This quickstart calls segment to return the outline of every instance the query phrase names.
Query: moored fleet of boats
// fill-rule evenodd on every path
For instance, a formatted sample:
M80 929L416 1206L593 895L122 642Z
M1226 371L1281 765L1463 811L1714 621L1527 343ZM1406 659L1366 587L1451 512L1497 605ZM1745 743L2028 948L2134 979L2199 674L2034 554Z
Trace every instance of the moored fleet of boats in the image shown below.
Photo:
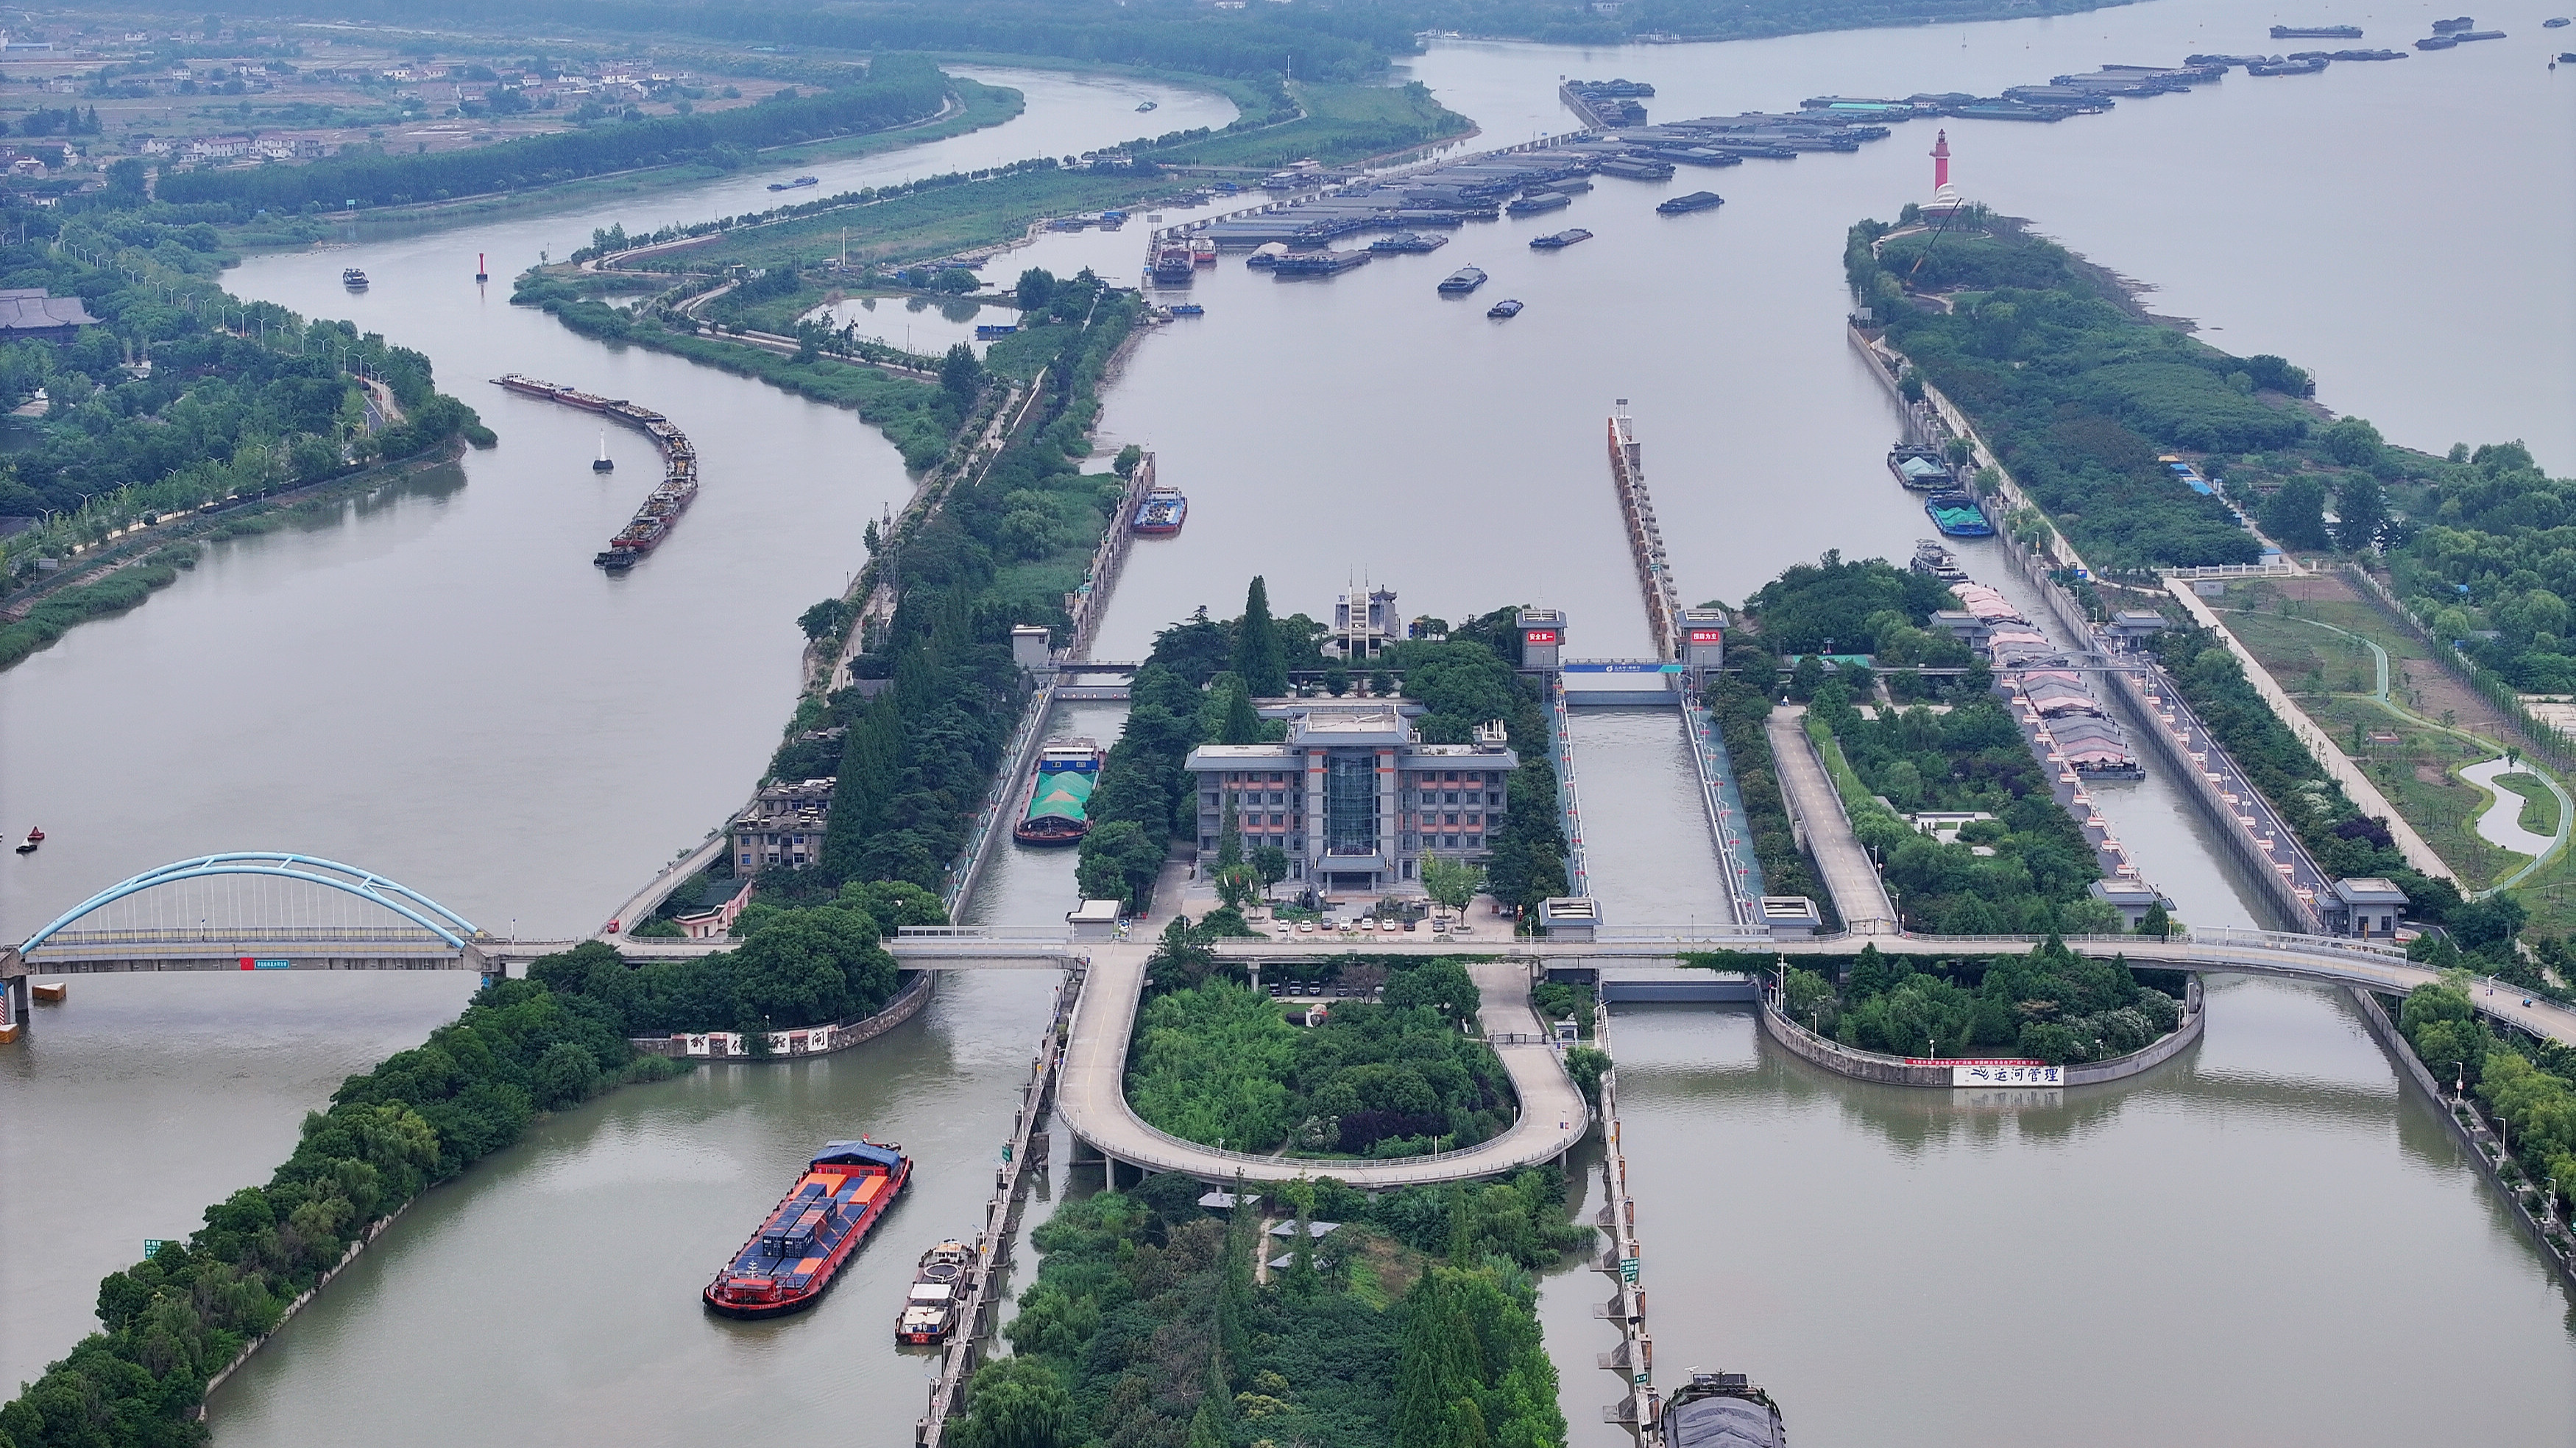
M596 565L613 572L623 572L660 545L698 494L698 468L693 443L661 413L627 400L606 398L564 385L513 373L494 380L507 390L598 413L642 430L662 454L666 462L664 477L628 522L592 560ZM603 435L600 463L607 461ZM594 471L609 471L594 462Z

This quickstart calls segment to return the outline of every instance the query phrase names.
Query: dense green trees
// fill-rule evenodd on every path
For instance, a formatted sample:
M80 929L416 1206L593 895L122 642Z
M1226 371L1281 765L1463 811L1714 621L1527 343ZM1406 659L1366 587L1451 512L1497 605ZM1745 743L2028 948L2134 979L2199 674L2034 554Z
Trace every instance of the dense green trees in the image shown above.
M2550 478L2539 468L2528 449L2518 442L2481 445L2460 461L2415 464L2428 475L2431 515L2391 562L2398 590L2418 617L2436 625L2443 643L2464 647L2471 661L2516 689L2533 692L2576 692L2576 626L2572 626L2567 600L2576 599L2576 479Z
M1237 1445L1306 1443L1311 1448L1379 1448L1409 1440L1404 1424L1446 1421L1451 1403L1469 1402L1495 1448L1561 1448L1565 1434L1553 1372L1537 1334L1531 1271L1551 1265L1592 1234L1567 1223L1563 1176L1535 1170L1501 1183L1403 1189L1374 1199L1330 1177L1280 1188L1278 1212L1296 1224L1335 1222L1336 1229L1309 1247L1257 1240L1260 1213L1247 1208L1220 1222L1195 1205L1203 1187L1178 1173L1150 1177L1133 1190L1068 1201L1035 1233L1041 1264L1006 1331L1016 1355L984 1365L970 1383L961 1431L969 1444ZM1257 1284L1254 1262L1277 1252L1288 1259Z
M457 150L412 155L348 154L304 165L163 172L156 194L165 203L227 203L241 220L261 209L279 212L406 204L533 187L607 172L890 127L938 113L947 92L946 79L926 57L891 54L877 57L864 78L836 90L705 114L633 120Z
M2442 1084L2464 1084L2504 1128L2503 1134L2514 1157L2505 1172L2536 1184L2556 1179L2556 1212L2562 1222L2576 1197L2576 1049L2521 1037L2502 1038L2475 1013L2464 978L2416 987L2405 1000L2398 1023L2421 1060Z
M210 228L102 218L65 224L39 215L22 244L0 245L0 286L41 288L79 299L104 323L63 344L23 342L0 347L0 408L17 406L42 388L50 402L45 423L0 466L0 515L80 508L88 495L99 531L140 511L178 512L227 495L254 495L346 471L355 461L408 456L468 432L488 438L470 408L435 391L429 359L344 323L306 322L278 307L234 304L211 281L220 260ZM382 379L409 419L400 426L371 425L353 367ZM236 336L211 324L222 317L247 322L254 336ZM184 285L196 306L177 305L174 289Z
M1255 575L1248 587L1244 611L1236 627L1234 670L1252 696L1275 698L1286 694L1288 685L1285 657L1269 607L1264 577Z
M1896 567L1881 559L1846 561L1833 549L1814 564L1794 565L1745 601L1744 612L1758 624L1758 644L1778 656L1813 653L1871 653L1879 650L1881 637L1911 653L1904 663L1962 666L1968 661L1965 649L1954 644L1947 650L1927 635L1920 640L1896 631L1911 628L1918 635L1932 612L1957 606L1946 585L1933 576Z
M1883 956L1867 945L1838 986L1811 972L1792 971L1784 1009L1854 1047L1908 1056L1960 1056L2001 1049L2053 1063L2082 1062L2134 1051L2176 1029L2182 1008L2176 996L2138 982L2123 958L2102 961L2077 955L2053 938L2024 956L1953 962L1926 971L1904 956Z
M1188 1139L1240 1150L1401 1156L1474 1145L1508 1126L1513 1111L1507 1079L1490 1048L1458 1032L1458 1023L1475 1015L1479 994L1461 966L1446 960L1398 964L1383 971L1384 1004L1337 1000L1323 1026L1289 1026L1279 1005L1266 995L1220 977L1151 998L1140 1020L1129 1098L1148 1123Z

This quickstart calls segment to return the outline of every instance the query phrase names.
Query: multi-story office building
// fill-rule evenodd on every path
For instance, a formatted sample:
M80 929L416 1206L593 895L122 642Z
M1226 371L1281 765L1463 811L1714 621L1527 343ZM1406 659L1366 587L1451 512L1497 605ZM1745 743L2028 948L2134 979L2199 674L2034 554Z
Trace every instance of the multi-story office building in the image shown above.
M1263 715L1288 721L1288 738L1278 743L1200 746L1186 760L1198 790L1198 847L1213 854L1231 804L1247 852L1272 844L1286 851L1292 878L1324 890L1387 891L1417 880L1424 855L1470 858L1482 855L1506 817L1508 777L1518 762L1499 722L1478 727L1474 743L1422 744L1409 721L1423 709L1409 701L1293 701L1263 707Z

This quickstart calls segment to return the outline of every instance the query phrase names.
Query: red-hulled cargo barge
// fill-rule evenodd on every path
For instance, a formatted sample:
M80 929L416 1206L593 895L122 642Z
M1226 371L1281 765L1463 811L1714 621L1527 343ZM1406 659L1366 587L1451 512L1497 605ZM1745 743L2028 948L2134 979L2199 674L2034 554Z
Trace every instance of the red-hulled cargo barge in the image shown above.
M897 1146L863 1140L830 1142L810 1160L806 1172L763 1224L701 1293L707 1310L735 1318L766 1318L800 1311L820 1299L908 1182L911 1164Z

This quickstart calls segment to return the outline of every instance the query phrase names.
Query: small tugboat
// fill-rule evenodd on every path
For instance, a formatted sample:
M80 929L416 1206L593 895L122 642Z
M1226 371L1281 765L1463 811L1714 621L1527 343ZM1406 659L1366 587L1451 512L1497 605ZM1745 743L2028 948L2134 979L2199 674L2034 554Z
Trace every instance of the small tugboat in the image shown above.
M39 826L30 829L23 843L15 847L15 852L22 855L34 853L46 837L45 833Z
M1689 1382L1672 1392L1659 1418L1662 1440L1672 1448L1785 1448L1786 1438L1782 1415L1768 1394L1739 1373L1705 1373L1693 1371Z
M1188 501L1178 488L1165 485L1155 485L1139 505L1131 524L1132 531L1139 536L1172 536L1180 532L1185 521Z
M799 1311L819 1300L907 1183L911 1164L897 1146L862 1140L831 1142L812 1158L796 1186L701 1293L706 1309L734 1318L765 1318Z
M898 1318L895 1340L906 1345L931 1345L943 1342L955 1327L962 1305L958 1296L975 1256L974 1248L951 1239L937 1244L922 1255L914 1281Z
M1932 576L1946 583L1964 583L1969 576L1958 565L1954 554L1936 540L1920 540L1910 564L1912 571Z
M1509 319L1518 316L1524 308L1524 303L1516 299L1504 299L1490 307L1487 314L1490 319Z
M1044 743L1034 765L1020 820L1013 827L1014 840L1033 847L1054 847L1078 843L1088 832L1087 806L1105 757L1094 739L1067 738Z
M349 267L343 270L341 277L344 287L353 291L365 291L370 285L367 275L361 268Z
M615 463L609 455L605 445L605 435L603 430L600 435L598 455L591 465L594 473L606 473L614 470Z

